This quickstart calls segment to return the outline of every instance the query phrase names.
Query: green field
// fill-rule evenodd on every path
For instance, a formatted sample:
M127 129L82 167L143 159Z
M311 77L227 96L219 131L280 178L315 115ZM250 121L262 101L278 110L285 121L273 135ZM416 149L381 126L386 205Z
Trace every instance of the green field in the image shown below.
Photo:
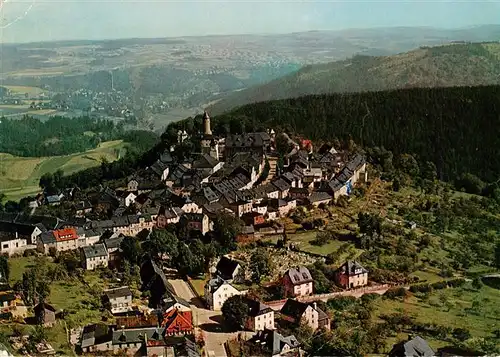
M125 148L125 144L120 140L102 143L97 148L86 152L63 156L35 158L18 157L8 154L0 154L0 192L4 193L8 199L17 200L27 195L33 194L39 191L38 182L40 177L47 172L54 172L60 168L66 174L70 174L85 169L100 165L101 158L105 157L110 162L118 159L124 154Z
M427 323L433 323L452 328L464 328L470 331L472 337L483 338L487 336L491 336L494 331L499 329L500 325L498 319L500 315L500 291L484 285L480 290L472 289L468 284L463 288L449 288L432 292L427 300L414 296L409 297L404 300L379 299L376 303L376 315L400 313L410 317L416 322ZM434 348L446 346L449 342L426 336L426 338ZM477 302L479 306L476 310L472 309L473 302Z
M23 86L18 86L4 85L1 87L7 88L12 94L17 95L22 95L27 94L30 96L39 96L42 94L46 94L49 92L39 87Z

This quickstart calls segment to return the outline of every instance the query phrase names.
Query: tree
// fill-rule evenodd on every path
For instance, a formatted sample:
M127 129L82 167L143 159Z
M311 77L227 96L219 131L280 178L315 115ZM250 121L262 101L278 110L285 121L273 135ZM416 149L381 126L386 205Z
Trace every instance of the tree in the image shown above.
M253 253L251 257L250 268L252 272L252 280L256 283L260 283L261 279L265 276L269 274L271 270L271 260L269 255L267 251L263 249L258 249Z
M128 236L126 236L122 241L120 245L120 249L122 250L122 254L123 258L127 260L132 264L138 264L142 255L142 249L140 243L137 238Z
M481 278L477 277L479 278L474 278L471 284L474 289L479 290L483 287L483 283L481 279Z
M30 305L33 305L40 301L44 301L50 293L50 288L45 275L45 271L37 268L31 268L23 273L22 284L22 289L25 302Z
M230 326L237 329L243 327L248 316L249 307L244 296L240 295L236 295L227 299L224 303L221 310L225 322Z
M1 257L0 255L0 281L3 280L8 281L10 276L10 270L7 257L2 255Z
M374 233L381 234L381 218L373 214L367 213L362 213L362 212L358 214L358 218L357 222L361 233L363 233L371 236Z
M495 265L497 269L500 269L500 240L496 242L495 247Z
M154 256L161 257L165 254L168 255L172 262L174 260L178 257L178 241L177 237L173 233L169 232L164 229L153 229L149 237L149 239L144 242L144 251Z
M214 222L214 228L213 235L215 239L221 246L222 253L226 253L229 251L236 249L235 237L241 233L243 226L243 222L238 218L234 216L227 213L222 213L217 215Z
M193 270L197 270L195 266L197 262L190 249L184 242L179 241L177 249L178 255L175 261L175 265L181 275L193 275Z

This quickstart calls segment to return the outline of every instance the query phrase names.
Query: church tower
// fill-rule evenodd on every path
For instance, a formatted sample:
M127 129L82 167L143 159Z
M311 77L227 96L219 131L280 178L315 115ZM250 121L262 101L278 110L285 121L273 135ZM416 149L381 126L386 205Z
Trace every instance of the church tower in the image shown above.
M203 117L203 132L205 136L209 136L212 135L211 129L210 126L210 118L207 112L205 110Z

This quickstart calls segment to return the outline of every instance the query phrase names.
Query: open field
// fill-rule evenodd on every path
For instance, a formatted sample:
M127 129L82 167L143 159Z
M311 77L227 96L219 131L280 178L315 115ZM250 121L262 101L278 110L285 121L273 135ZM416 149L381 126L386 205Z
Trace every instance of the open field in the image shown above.
M200 296L204 296L204 290L205 280L199 279L193 279L192 278L191 283L194 288L196 293Z
M411 317L414 321L424 323L433 323L452 328L463 328L469 330L473 337L485 337L489 336L500 327L500 311L499 307L500 301L500 297L499 290L484 285L479 291L466 285L464 288L451 288L440 290L436 290L430 294L428 300L413 296L407 298L403 301L399 300L381 299L377 300L376 305L376 314L379 316L383 314L403 313L405 315ZM427 335L425 338L430 342L433 347L441 347L449 344L448 342L430 338ZM473 310L473 304L477 304L478 308Z
M101 158L105 158L110 162L118 159L123 155L125 148L125 144L120 140L101 143L98 148L86 152L63 156L35 158L18 157L8 154L0 154L0 191L6 194L7 198L15 200L22 198L24 196L38 192L38 182L40 177L47 172L54 172L60 168L66 174L71 174L76 172L82 170L100 165Z
M24 86L4 85L2 87L6 88L14 94L23 94L21 95L27 94L30 96L38 96L45 93L45 94L49 92L39 87Z

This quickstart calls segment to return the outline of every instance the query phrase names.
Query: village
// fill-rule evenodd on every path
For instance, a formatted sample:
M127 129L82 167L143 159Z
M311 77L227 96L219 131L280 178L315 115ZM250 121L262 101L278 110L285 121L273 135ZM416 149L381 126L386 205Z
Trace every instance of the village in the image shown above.
M235 217L242 226L235 238L238 248L213 258L200 286L195 280L168 266L168 254L148 257L139 262L140 296L135 296L132 288L117 281L103 291L102 307L110 312L112 324L102 320L73 328L67 333L76 353L98 355L118 353L140 356L189 356L228 357L229 344L242 340L259 347L268 356L304 356L298 338L278 326L306 324L312 331L331 329L332 317L320 305L336 296L360 297L366 294L383 294L394 285L376 283L370 280L370 272L355 259L339 260L334 274L335 290L320 294L308 266L324 262L324 256L301 251L287 240L286 221L304 206L311 212L324 211L326 207L349 197L357 186L368 183L368 164L363 156L326 145L315 150L311 142L305 139L297 143L287 136L273 131L213 136L209 114L204 112L203 131L199 138L189 137L185 131L178 131L178 144L188 140L199 140L201 151L182 163L174 159L170 150L165 151L155 164L134 174L121 188L99 187L84 193L77 188L66 189L57 194L40 194L30 205L32 215L0 213L0 253L11 257L31 255L53 257L75 251L79 259L79 268L88 271L119 269L124 259L123 243L129 236L147 245L153 232L166 231L173 226L180 227L187 236L203 237L212 234L221 215ZM42 326L52 326L61 317L57 306L47 299L33 298L33 306L27 306L6 280L0 291L2 320L34 318ZM274 262L264 281L255 269L255 256L248 250L267 237L279 237L258 250L266 251ZM41 206L72 206L72 219L66 220L53 216L36 214ZM239 303L249 308L243 319L231 330L226 312ZM431 349L424 340L417 336L404 344L403 348ZM285 141L289 150L282 163L278 163L277 140ZM278 291L264 298L254 291L257 284ZM38 343L37 354L55 354L49 343ZM17 342L21 352L23 336ZM320 232L323 222L313 229ZM409 222L410 229L414 229L416 224Z

